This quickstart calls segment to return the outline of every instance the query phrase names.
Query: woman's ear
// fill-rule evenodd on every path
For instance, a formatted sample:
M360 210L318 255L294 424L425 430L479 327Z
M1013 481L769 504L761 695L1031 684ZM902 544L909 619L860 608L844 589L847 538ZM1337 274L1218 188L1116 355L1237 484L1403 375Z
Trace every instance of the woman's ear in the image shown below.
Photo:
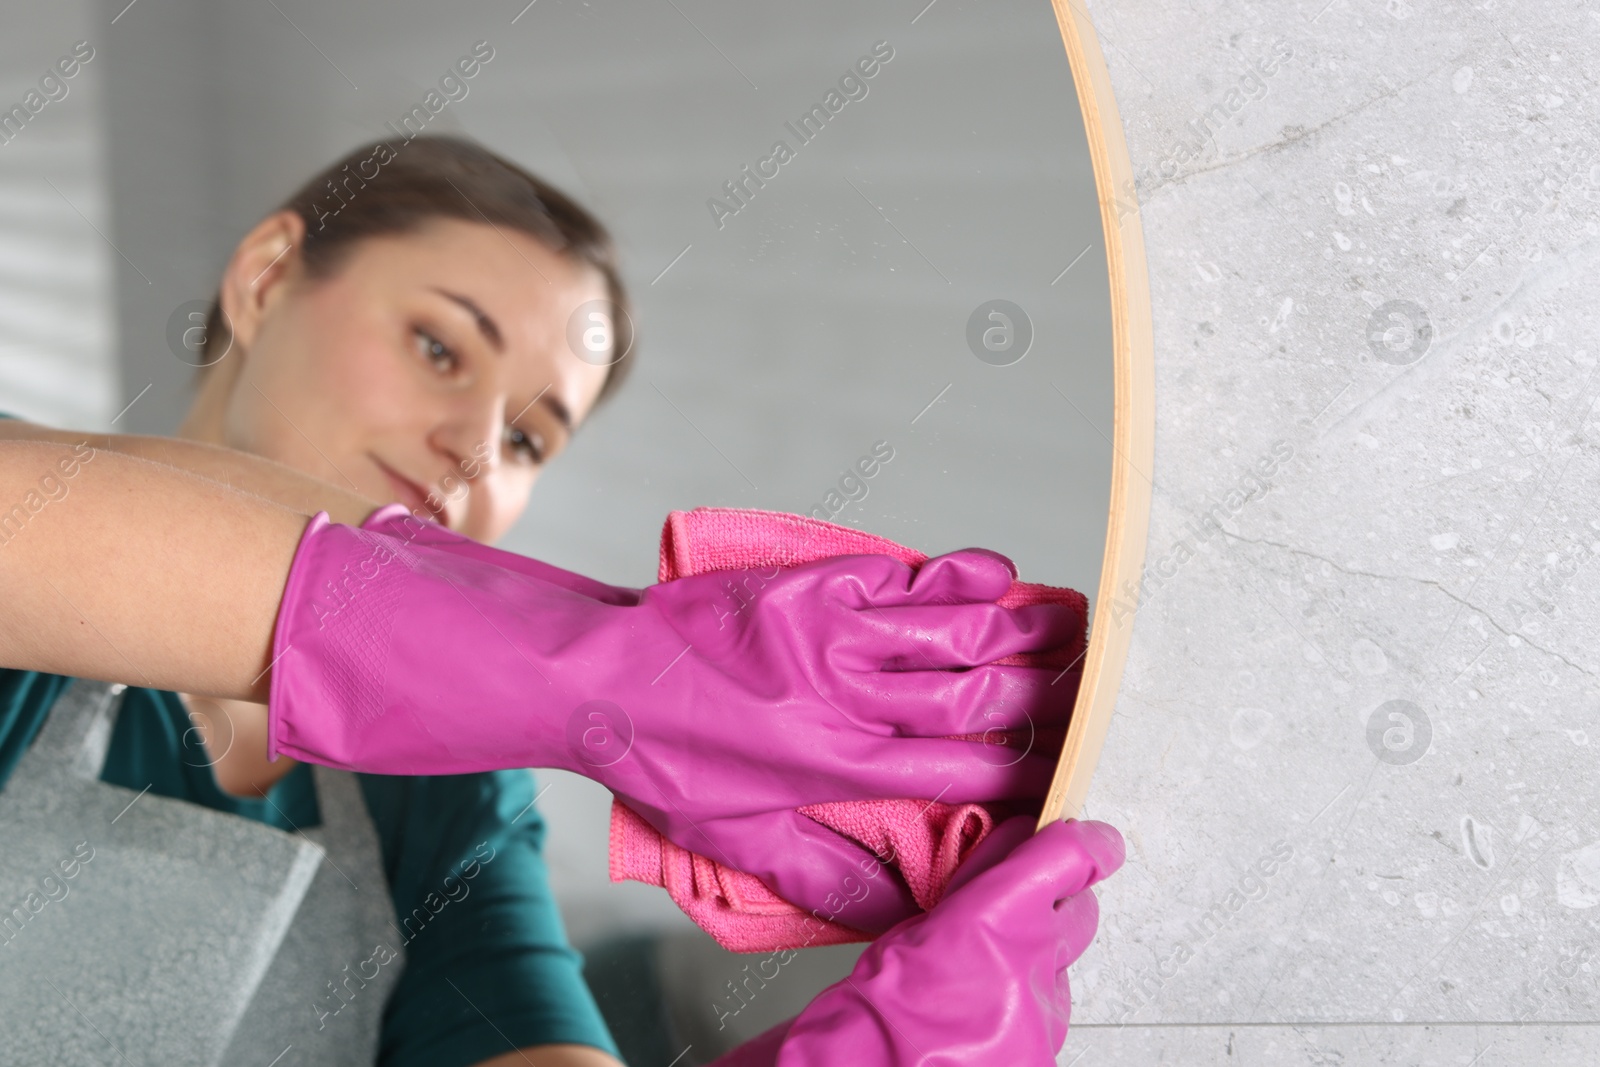
M224 272L219 291L221 308L231 329L235 343L243 351L248 351L270 307L286 293L289 283L301 273L301 251L305 237L305 223L298 213L284 209L262 220L238 244Z

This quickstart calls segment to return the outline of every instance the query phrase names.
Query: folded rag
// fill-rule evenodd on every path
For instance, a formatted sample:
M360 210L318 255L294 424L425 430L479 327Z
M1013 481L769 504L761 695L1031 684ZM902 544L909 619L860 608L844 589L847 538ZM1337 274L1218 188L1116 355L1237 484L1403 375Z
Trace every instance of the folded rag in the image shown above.
M759 879L675 845L620 800L614 800L610 832L610 880L630 879L663 887L688 916L730 951L755 952L871 940L873 935L818 917L778 896ZM663 528L658 579L663 582L703 572L791 566L838 555L885 554L917 567L930 557L885 538L805 516L752 509L698 508L670 513ZM930 910L939 900L957 867L999 822L1022 811L1011 803L951 804L912 798L815 804L797 809L804 815L854 841L879 856L903 878L919 906ZM1073 604L1087 621L1087 598L1076 590L1016 581L997 602L1006 608L1044 603ZM1087 641L1087 625L1070 646L1044 654L1013 655L995 661L999 664L1066 668L1075 690ZM1066 731L1059 728L1030 734L962 735L968 739L1058 752Z

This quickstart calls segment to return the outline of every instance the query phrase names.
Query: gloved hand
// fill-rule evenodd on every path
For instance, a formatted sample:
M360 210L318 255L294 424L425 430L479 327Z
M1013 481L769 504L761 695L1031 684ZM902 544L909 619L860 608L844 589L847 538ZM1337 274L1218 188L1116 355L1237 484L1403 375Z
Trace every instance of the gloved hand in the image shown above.
M1003 1064L1007 1067L1052 1067L1065 1039L1071 1008L1066 966L1077 960L1094 936L1098 920L1098 902L1088 888L1120 868L1125 856L1121 834L1099 821L1055 823L1032 835L1033 819L1018 817L999 825L957 872L949 890L932 911L910 918L886 933L863 953L849 976L820 993L803 1012L715 1061L712 1067L960 1067Z
M1061 647L1082 631L1082 616L1055 605L1003 610L994 603L1015 577L1009 560L972 548L910 567L884 555L836 557L782 570L741 603L723 589L727 575L706 574L634 590L612 587L475 541L388 507L357 529L316 516L308 526L290 569L277 625L269 707L269 755L386 774L446 774L510 767L558 767L588 776L615 792L670 840L759 877L787 900L867 931L882 930L919 910L903 885L882 877L862 899L839 912L842 879L879 871L870 853L793 810L804 804L865 798L920 797L956 802L1038 798L1046 792L1054 761L1038 754L995 760L992 745L941 739L945 735L1066 724L1072 692L1051 686L1054 670L991 665L998 657Z

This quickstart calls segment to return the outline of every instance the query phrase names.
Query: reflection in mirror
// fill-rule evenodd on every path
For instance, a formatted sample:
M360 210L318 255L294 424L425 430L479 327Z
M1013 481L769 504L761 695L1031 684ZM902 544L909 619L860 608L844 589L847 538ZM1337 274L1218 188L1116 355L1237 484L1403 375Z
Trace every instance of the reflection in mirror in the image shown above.
M115 11L64 3L58 24L30 28L28 60L97 33L114 33L80 95L51 105L0 162L51 209L45 221L8 216L8 244L53 235L105 257L116 278L114 315L101 299L102 331L114 316L121 348L35 333L40 358L4 368L17 413L64 425L104 424L131 400L116 429L168 435L184 419L193 369L171 330L215 292L217 275L245 231L309 175L356 144L417 129L471 136L575 196L616 235L638 331L629 378L541 477L528 510L501 545L619 585L655 582L659 530L669 511L711 506L792 511L881 536L930 555L977 545L1007 554L1024 580L1074 588L1094 603L1104 548L1112 455L1111 327L1100 215L1072 75L1050 5L1017 0L793 4L728 2L469 4L211 5L189 1ZM810 949L741 997L753 958L723 951L656 887L607 881L610 794L575 774L539 771L547 860L569 934L588 957L589 979L631 1063L701 1063L788 1016L848 970L861 945ZM104 393L59 387L62 356L97 369ZM71 159L105 159L106 171L67 180L46 149L67 143ZM85 210L56 210L46 175ZM83 224L95 218L114 252Z

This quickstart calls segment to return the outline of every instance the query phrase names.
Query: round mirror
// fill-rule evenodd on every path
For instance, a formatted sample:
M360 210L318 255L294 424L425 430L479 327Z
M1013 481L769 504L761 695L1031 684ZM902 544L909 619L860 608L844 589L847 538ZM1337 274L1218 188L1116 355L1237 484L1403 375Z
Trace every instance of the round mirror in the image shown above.
M625 325L611 306L580 308L566 325L566 346L589 363L631 362L628 379L541 477L527 513L500 545L620 585L655 582L661 526L670 512L708 506L790 512L888 539L931 556L976 545L1009 555L1024 581L1072 588L1099 605L1109 522L1131 489L1112 475L1130 453L1127 422L1113 411L1127 339L1114 332L1109 269L1127 265L1103 231L1104 129L1086 130L1069 55L1085 47L1044 3L917 0L905 4L708 2L467 4L215 4L179 0L107 10L70 2L30 32L41 49L91 36L104 54L76 98L51 104L54 133L107 166L75 185L51 158L31 156L61 195L46 221L11 219L13 236L42 226L104 261L99 348L100 401L51 385L64 342L6 373L34 390L16 413L73 426L111 421L120 432L171 434L188 406L207 307L222 266L245 231L310 175L360 142L441 133L469 136L553 183L590 209L615 235L634 309ZM630 1062L689 1067L790 1016L849 968L861 945L811 949L750 993L747 957L724 952L656 887L608 880L609 794L584 778L538 771L550 877L572 940L588 955L590 982ZM330 205L361 192L358 182L330 190ZM610 344L629 325L637 334L625 353ZM42 152L51 130L23 131ZM1098 740L1080 746L1090 768Z

